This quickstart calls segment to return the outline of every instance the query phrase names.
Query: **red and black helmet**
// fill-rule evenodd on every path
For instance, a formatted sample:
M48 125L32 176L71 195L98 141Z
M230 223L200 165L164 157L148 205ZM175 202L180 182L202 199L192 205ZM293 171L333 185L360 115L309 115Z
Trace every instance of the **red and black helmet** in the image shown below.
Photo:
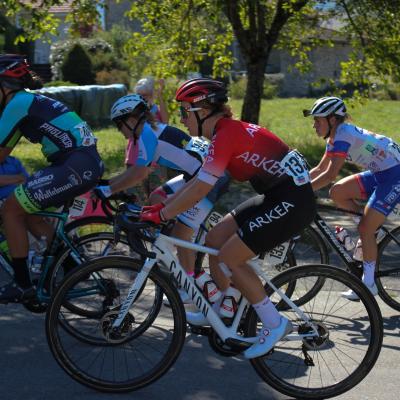
M191 103L196 103L200 101L207 100L210 104L220 103L224 103L228 101L227 94L227 90L225 86L222 82L208 78L197 78L186 81L182 84L178 89L175 96L175 99L180 102L185 101Z
M26 60L25 56L14 54L0 54L0 78L14 80L19 80L30 74L29 66Z

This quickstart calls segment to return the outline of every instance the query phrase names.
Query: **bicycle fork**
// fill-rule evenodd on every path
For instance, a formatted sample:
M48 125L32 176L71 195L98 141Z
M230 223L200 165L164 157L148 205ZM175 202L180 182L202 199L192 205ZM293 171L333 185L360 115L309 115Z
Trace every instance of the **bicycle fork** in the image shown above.
M119 313L117 317L113 322L112 327L114 330L118 329L120 325L126 316L131 306L136 299L139 292L141 288L148 276L151 270L156 262L156 258L147 258L144 264L133 283L130 289L126 298L122 304Z

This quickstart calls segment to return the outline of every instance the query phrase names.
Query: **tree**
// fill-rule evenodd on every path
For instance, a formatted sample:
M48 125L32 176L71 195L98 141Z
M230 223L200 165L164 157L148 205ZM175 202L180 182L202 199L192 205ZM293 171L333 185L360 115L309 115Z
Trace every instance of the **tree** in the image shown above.
M317 36L322 22L333 16L341 19L343 26L342 32L348 36L354 48L354 52L347 63L343 63L342 83L350 83L366 91L377 80L386 80L390 77L399 81L400 41L400 0L186 0L135 0L128 15L142 23L142 32L134 32L124 48L125 53L129 55L134 66L144 59L148 62L148 71L160 76L186 76L189 71L198 71L201 60L213 59L212 71L214 77L222 77L227 74L233 61L230 46L235 36L246 64L248 81L242 112L242 119L254 122L258 121L265 68L273 48L282 48L298 58L293 66L303 71L311 66L307 55L313 46L324 41ZM34 0L30 3L12 0L2 0L0 4L0 9L9 17L26 12L20 20L25 33L19 36L20 40L42 37L45 32L55 33L57 23L48 11L51 6L63 3L63 0ZM94 24L99 16L97 6L104 3L100 0L72 0L73 12L68 17L75 32L84 24ZM41 5L35 8L32 4Z
M89 56L80 44L75 44L68 53L61 67L62 75L62 80L72 82L81 85L86 85L95 83L94 75L93 70L92 63Z
M361 94L368 95L377 83L387 83L390 79L400 83L400 20L399 16L400 10L400 0L364 0L360 1L338 0L338 5L347 22L344 29L351 39L352 46L354 50L348 61L342 64L342 73L341 80L344 84L349 83L357 85Z

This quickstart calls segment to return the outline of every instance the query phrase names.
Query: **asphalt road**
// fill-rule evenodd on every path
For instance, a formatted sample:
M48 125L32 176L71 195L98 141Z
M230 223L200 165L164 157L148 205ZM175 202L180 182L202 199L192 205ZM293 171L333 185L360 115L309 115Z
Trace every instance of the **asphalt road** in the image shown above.
M113 399L134 398L143 400L172 399L192 400L243 399L288 399L263 383L247 361L240 357L228 358L217 355L210 349L207 341L204 337L188 334L184 348L178 360L172 369L157 382L134 393L119 395L101 394L78 384L63 372L53 358L48 348L44 331L44 315L34 315L17 305L3 306L0 315L1 346L0 375L1 399L7 400L76 399L88 400L95 399ZM384 317L385 334L382 351L376 365L364 381L337 399L380 399L391 400L398 399L398 381L400 377L398 366L400 345L400 320L397 313L379 301Z

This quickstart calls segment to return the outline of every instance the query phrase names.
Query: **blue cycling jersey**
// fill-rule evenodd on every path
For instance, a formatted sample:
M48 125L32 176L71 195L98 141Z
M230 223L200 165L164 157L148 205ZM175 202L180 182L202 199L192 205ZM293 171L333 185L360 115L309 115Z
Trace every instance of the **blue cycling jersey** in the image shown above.
M60 102L42 95L24 91L18 91L14 96L7 104L0 119L0 147L14 148L18 141L23 136L33 143L41 143L43 153L49 161L55 160L60 153L64 153L83 146L91 146L95 144L96 140L87 124L74 112L70 111L67 106Z
M187 175L192 176L198 171L202 164L204 157L207 155L209 143L205 140L201 138L193 138L184 132L177 128L160 123L157 124L157 128L153 129L148 123L145 123L138 142L139 148L139 154L135 165L142 166L150 166L154 163L160 165L179 171L181 171Z
M22 174L27 177L29 176L27 172L20 161L16 157L8 156L3 163L0 163L0 175L15 175ZM17 185L15 184L10 184L8 185L0 186L0 200L7 198L10 193L14 190Z

